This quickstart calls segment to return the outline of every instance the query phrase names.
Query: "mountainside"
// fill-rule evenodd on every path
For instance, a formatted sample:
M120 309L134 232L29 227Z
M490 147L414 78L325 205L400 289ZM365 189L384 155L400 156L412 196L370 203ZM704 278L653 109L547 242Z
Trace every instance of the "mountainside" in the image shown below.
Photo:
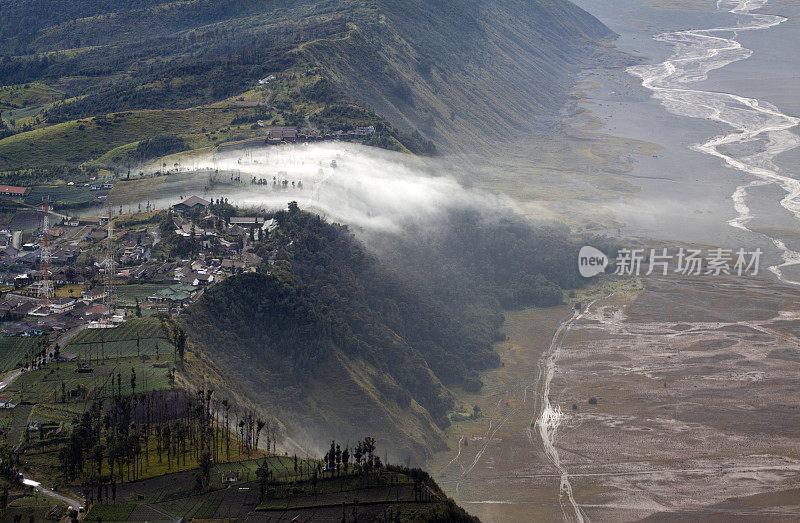
M2 0L0 12L0 84L20 87L0 107L4 119L16 132L36 130L53 124L74 121L81 130L59 129L68 143L98 140L116 147L153 137L145 128L116 137L111 123L98 131L84 118L115 113L112 122L125 122L126 111L192 109L211 105L218 118L179 130L193 147L216 145L230 138L229 123L252 123L259 119L278 125L306 125L332 130L367 124L377 126L378 132L367 144L430 155L433 149L417 132L446 150L461 150L513 139L515 134L546 122L562 104L573 74L595 53L598 41L612 34L598 21L566 0L472 0L452 3L429 0L222 0L149 0L58 2L47 0ZM20 169L26 164L17 158L44 136L23 134L0 145L0 170ZM108 152L99 145L90 150L66 151L41 165L75 165ZM32 81L46 94L34 99L23 96ZM258 80L274 74L277 82L259 90ZM251 130L237 127L243 138ZM220 129L224 136L210 136Z
M537 127L564 103L574 73L594 54L597 41L613 34L595 18L565 0L521 0L444 2L432 0L382 0L353 16L345 32L334 37L309 43L303 49L328 75L335 84L400 127L420 130L424 135L447 148L464 149L513 139L515 133Z
M180 317L192 346L186 375L196 383L207 382L283 423L286 437L301 447L314 448L327 436L350 441L366 431L385 443L393 460L421 459L444 445L441 430L446 427L455 405L449 388L480 389L479 372L499 364L491 342L497 341L502 323L501 307L560 304L561 288L580 284L576 271L562 270L577 253L577 245L563 230L532 226L523 221L485 220L462 214L454 216L448 229L421 242L421 236L389 240L399 259L388 261L367 253L361 243L344 227L291 207L274 215L280 226L256 251L274 260L263 272L235 276L212 287ZM496 259L508 259L510 270L497 270Z

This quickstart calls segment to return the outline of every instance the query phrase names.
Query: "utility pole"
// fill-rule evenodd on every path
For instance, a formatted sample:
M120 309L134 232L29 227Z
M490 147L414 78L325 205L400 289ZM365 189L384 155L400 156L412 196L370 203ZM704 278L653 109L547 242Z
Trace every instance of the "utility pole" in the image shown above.
M104 294L105 292L104 300L107 310L108 321L110 322L116 310L116 303L114 289L114 273L113 238L113 208L110 204L108 209L107 232L107 257L105 285Z
M49 307L54 292L52 280L50 278L50 266L51 256L49 240L50 240L49 207L49 196L44 199L44 212L42 224L43 238L43 245L40 255L40 286L38 292L39 297L44 299L44 307Z

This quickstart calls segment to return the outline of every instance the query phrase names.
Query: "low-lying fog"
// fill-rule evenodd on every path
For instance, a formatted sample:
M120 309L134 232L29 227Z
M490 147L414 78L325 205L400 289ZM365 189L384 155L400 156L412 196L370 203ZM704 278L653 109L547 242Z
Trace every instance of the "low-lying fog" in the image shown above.
M316 212L331 220L369 231L392 231L408 220L425 219L454 208L470 207L514 209L512 199L467 188L459 181L460 170L447 160L422 158L349 143L328 142L326 143L271 146L186 158L176 168L174 164L169 168L174 174L153 178L151 182L131 187L118 187L111 196L115 211L134 212L146 209L148 203L158 209L166 208L193 194L208 200L227 197L229 203L244 207L271 209L285 208L288 202L296 200L301 208ZM143 170L147 174L154 174L158 167Z

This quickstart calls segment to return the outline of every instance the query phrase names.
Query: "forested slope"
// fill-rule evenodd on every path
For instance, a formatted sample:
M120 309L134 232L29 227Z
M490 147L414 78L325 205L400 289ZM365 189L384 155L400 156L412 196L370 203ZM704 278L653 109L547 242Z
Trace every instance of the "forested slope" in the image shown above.
M280 229L260 250L276 260L261 273L236 276L212 287L181 316L196 355L197 373L207 373L223 387L232 387L249 402L278 417L285 424L287 437L308 445L324 434L346 440L366 431L388 442L396 458L421 458L442 445L440 430L448 425L448 413L454 407L450 387L477 390L481 385L479 373L500 363L491 343L499 339L503 307L559 304L563 288L580 285L579 277L567 262L576 256L577 244L563 230L510 219L482 218L476 212L454 215L451 222L424 241L417 234L386 240L398 254L397 259L369 254L346 227L328 223L319 217L293 208L276 214Z

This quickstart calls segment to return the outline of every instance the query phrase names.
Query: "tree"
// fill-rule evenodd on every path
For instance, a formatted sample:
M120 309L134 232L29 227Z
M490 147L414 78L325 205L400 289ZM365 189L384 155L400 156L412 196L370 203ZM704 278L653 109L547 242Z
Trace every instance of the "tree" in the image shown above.
M226 451L226 457L229 461L230 457L230 439L229 416L229 412L231 405L227 399L223 399L222 404L225 411L225 429Z
M132 394L135 394L136 384L136 375L135 368L131 368L131 376L130 380L132 392Z
M182 328L178 328L175 338L175 345L180 361L183 361L186 346L187 336L185 332Z
M349 447L346 446L344 450L343 448L341 459L345 473L348 471L349 465L349 460L350 456Z
M370 437L365 437L363 444L363 451L366 455L366 463L369 470L374 464L373 460L373 456L375 449L375 442L374 438Z
M267 458L264 459L258 468L255 474L259 477L260 493L261 498L262 502L266 495L267 489L270 484L272 476L272 472L268 465Z
M326 461L327 468L332 471L334 471L336 467L336 445L334 440L331 443L330 449L326 455L327 458Z
M261 430L263 429L266 424L267 423L260 419L258 420L257 421L257 427L255 435L255 445L254 445L257 450L258 447L258 443Z
M210 475L212 464L211 455L209 451L204 451L200 457L198 464L201 472L203 483L203 489L207 488L210 484Z

